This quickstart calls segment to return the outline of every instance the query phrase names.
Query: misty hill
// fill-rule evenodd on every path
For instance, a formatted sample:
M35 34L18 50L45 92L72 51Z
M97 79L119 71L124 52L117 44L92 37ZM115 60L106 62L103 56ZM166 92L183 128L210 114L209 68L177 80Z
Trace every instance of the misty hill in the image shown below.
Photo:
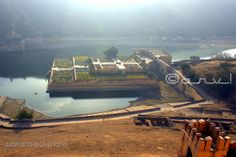
M138 0L144 2L134 5L130 4L130 5L116 7L115 4L104 7L101 5L81 3L81 0L0 0L0 37L4 37L12 32L12 30L25 37L28 36L69 36L141 36L151 35L172 36L210 36L214 35L219 36L236 36L236 22L235 18L236 12L236 0L181 0Z

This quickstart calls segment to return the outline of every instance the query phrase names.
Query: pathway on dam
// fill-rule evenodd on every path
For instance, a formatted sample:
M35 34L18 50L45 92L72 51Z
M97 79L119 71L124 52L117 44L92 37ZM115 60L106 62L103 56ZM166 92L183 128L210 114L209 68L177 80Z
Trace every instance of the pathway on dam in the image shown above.
M140 114L156 113L169 110L173 110L190 107L197 106L205 104L209 104L210 102L203 100L205 101L194 102L174 103L169 103L162 108L154 106L137 106L119 110L100 113L84 115L71 117L57 118L41 120L26 120L18 121L6 119L0 117L0 127L4 128L13 129L30 129L43 127L47 127L63 125L69 124L84 123L102 121L113 120L122 119L126 119L131 118Z

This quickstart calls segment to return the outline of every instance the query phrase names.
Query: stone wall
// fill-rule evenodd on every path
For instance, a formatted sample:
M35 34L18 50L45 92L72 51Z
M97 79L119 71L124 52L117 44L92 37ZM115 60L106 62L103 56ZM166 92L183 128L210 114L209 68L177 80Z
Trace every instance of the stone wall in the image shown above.
M225 135L225 133L221 131L220 127L216 127L216 124L208 120L207 121L203 120L193 120L189 121L186 121L183 129L182 130L183 134L180 147L178 151L178 157L235 157L236 145L236 141L231 141L230 137Z

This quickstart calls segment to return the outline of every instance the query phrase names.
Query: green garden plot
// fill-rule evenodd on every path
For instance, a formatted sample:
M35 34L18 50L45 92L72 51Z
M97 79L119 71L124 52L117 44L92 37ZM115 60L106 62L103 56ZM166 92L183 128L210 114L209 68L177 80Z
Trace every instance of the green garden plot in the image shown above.
M108 80L113 81L120 81L128 79L127 78L127 76L126 75L116 74L99 74L98 76L97 74L97 79L100 80L105 80L110 81Z
M89 65L90 61L91 62L89 57L87 56L76 56L74 57L75 61L75 65L80 65L85 66Z
M90 72L85 69L76 69L76 74L78 82L79 81L84 81L95 80L96 78L96 76L89 73Z
M146 79L149 77L147 75L141 74L128 74L127 77L127 79Z
M103 69L101 71L113 73L120 70L118 68L116 65L112 64L104 64L106 65L102 65Z
M58 59L55 59L54 67L63 68L71 68L72 66L72 60L68 58L62 58Z
M103 57L101 57L99 58L100 62L114 62L112 59Z
M73 81L73 74L72 70L61 70L59 71L53 71L53 74L52 79L53 83L68 83Z

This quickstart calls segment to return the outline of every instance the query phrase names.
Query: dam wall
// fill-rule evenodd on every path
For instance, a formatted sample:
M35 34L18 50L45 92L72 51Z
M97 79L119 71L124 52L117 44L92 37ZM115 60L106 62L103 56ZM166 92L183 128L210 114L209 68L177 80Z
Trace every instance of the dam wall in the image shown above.
M184 93L184 95L188 98L192 99L195 101L202 100L204 99L200 94L195 88L195 87L189 84L184 83L181 81L180 81L181 79L185 79L183 75L182 75L172 67L161 60L157 59L153 60L150 64L147 65L155 75L159 78L163 80L166 80L166 78L169 74L178 76L179 79L179 81L174 84L169 84L172 88L179 92Z
M118 84L116 84L104 85L100 84L102 85L91 84L86 86L86 85L77 84L67 85L52 85L52 84L48 86L47 92L81 92L98 91L139 91L144 90L159 89L156 82L144 84L136 84L138 85L130 84L122 84L122 82Z

